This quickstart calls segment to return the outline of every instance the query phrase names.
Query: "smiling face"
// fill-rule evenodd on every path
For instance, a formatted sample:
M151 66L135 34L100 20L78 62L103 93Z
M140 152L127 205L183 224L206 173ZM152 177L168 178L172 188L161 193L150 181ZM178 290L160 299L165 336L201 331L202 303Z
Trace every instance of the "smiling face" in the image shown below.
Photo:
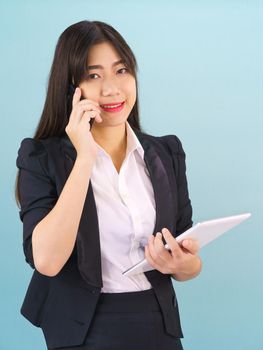
M112 44L107 42L94 45L89 51L87 65L88 69L86 78L78 85L81 89L83 97L99 103L102 113L101 111L102 123L97 123L94 119L93 127L117 126L124 123L127 119L136 101L136 82L135 77L131 74Z

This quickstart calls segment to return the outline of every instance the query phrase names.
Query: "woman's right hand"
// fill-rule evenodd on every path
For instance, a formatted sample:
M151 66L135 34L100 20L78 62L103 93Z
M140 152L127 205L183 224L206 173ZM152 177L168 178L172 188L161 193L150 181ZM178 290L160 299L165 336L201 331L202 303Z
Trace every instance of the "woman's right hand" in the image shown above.
M98 103L91 100L86 99L80 100L81 96L81 89L77 87L74 93L72 103L72 111L69 118L69 122L66 127L65 130L75 148L77 152L77 156L88 160L95 161L97 154L97 146L93 137L90 131L90 121L93 117L99 123L103 121L100 115L101 110L100 109Z

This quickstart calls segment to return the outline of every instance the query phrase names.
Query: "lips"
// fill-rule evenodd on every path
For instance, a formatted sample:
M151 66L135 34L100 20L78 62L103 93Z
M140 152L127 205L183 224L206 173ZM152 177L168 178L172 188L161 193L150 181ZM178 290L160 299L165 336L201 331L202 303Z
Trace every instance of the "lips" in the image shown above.
M121 102L118 102L106 104L101 104L100 106L104 111L111 112L115 112L119 111L123 108L125 101Z

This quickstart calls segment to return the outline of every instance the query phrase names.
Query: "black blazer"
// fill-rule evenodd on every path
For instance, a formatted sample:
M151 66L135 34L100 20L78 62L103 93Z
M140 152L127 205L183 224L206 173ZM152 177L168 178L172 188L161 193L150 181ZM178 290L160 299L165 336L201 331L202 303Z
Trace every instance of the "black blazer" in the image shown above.
M98 220L92 185L90 181L73 252L61 271L55 277L50 277L40 274L35 268L32 253L32 233L35 226L54 206L73 167L76 156L76 151L67 134L63 136L37 140L26 138L22 140L18 153L16 164L20 170L19 179L21 202L20 218L23 223L23 247L26 260L34 270L31 280L20 311L24 317L36 326L42 328L48 347L53 348L79 345L83 343L98 301L102 286L101 261ZM134 130L145 151L144 158L153 185L156 205L156 222L153 234L166 226L175 237L192 226L192 208L188 193L185 169L185 155L180 141L175 135L168 135L160 137L153 136ZM175 337L183 337L180 322L177 300L170 275L154 270L145 273L154 290L162 311L166 332Z

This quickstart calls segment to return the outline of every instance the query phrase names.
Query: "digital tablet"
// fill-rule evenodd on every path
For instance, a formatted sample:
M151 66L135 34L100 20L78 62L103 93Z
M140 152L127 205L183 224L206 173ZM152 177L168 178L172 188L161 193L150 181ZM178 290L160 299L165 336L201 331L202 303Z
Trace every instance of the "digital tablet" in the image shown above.
M214 240L224 233L243 222L243 221L247 219L252 215L249 213L237 215L210 220L198 223L180 235L176 237L176 242L181 243L184 239L191 238L197 240L200 248L204 247L205 245ZM146 261L148 260L144 259L139 262L123 272L123 275L130 276L149 271L155 269ZM167 243L164 247L169 250Z

